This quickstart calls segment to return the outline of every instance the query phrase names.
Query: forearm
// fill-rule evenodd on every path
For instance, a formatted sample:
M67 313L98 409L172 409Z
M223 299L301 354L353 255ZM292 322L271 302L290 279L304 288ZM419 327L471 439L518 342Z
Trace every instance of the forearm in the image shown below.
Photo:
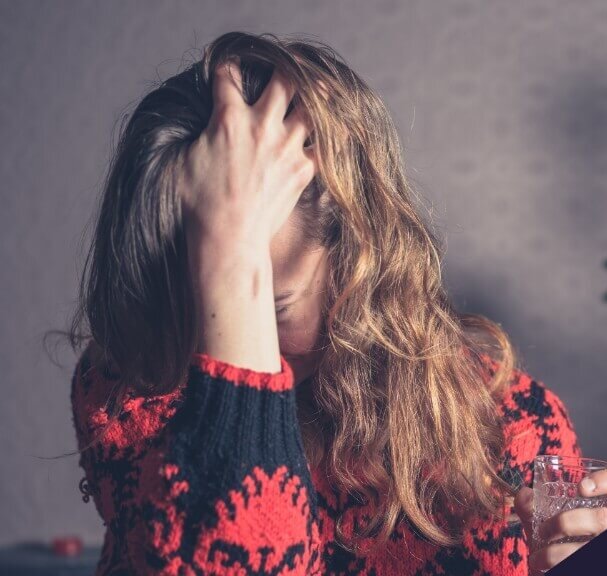
M204 352L220 360L258 371L275 373L281 370L274 301L272 264L269 251L238 248L233 241L206 241L202 243L194 268L198 272L193 280L197 310L198 332L198 352Z

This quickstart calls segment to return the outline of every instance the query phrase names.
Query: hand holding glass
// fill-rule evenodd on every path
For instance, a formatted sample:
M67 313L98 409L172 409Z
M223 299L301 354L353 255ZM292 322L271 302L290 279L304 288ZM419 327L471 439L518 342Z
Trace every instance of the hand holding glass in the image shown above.
M536 457L534 462L533 501L533 514L532 525L533 535L531 549L536 550L550 544L569 542L586 542L594 536L568 536L555 540L545 540L539 527L547 520L564 511L580 508L590 508L607 507L607 495L603 494L588 497L582 496L580 492L579 483L593 472L607 470L607 461L572 456L550 455L541 455Z

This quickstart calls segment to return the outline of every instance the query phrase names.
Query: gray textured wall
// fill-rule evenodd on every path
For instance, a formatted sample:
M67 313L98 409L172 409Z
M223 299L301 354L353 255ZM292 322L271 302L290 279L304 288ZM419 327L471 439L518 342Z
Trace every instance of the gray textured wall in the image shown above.
M91 503L83 504L76 486L81 475L74 458L41 459L76 449L67 396L74 358L65 352L63 370L51 365L40 344L42 331L62 324L75 298L80 236L95 202L108 157L113 124L127 105L140 98L154 78L175 74L186 51L230 30L313 34L333 45L385 99L398 124L410 174L435 206L435 216L447 235L446 279L455 298L465 309L484 313L503 323L526 360L529 371L556 391L568 404L586 454L607 459L606 408L607 305L600 300L607 287L607 270L601 266L607 255L607 4L604 0L564 1L549 0L359 1L224 0L220 2L105 1L0 2L1 90L0 124L2 128L0 246L2 324L0 330L2 474L0 480L0 543L77 532L90 542L99 542L103 530Z

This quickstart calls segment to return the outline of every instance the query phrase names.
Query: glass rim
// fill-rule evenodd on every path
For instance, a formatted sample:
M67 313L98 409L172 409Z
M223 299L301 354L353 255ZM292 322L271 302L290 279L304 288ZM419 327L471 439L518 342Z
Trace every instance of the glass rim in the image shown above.
M541 454L534 457L534 463L536 462L544 464L561 464L569 468L574 468L586 470L601 470L607 468L607 461L594 458L576 456L574 455L559 455Z

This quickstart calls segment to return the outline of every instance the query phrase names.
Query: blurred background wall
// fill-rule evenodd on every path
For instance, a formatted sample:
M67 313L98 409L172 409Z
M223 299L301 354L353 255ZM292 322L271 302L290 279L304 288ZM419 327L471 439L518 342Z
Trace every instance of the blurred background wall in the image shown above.
M74 301L82 261L81 236L94 208L108 160L114 126L156 81L178 72L210 40L228 30L312 35L331 44L384 98L399 128L410 178L422 191L447 239L446 280L456 302L467 311L480 312L499 321L512 337L530 373L553 389L566 403L587 455L607 459L607 303L602 300L607 286L607 3L602 0L500 0L496 1L348 0L97 1L4 1L0 2L0 124L2 128L0 234L1 303L0 346L0 437L2 441L0 488L0 544L75 532L91 543L100 543L103 528L91 502L83 504L77 483L82 476L75 457L44 459L76 449L69 407L69 384L75 359L69 350L60 355L64 367L53 366L42 347L41 336L46 329L63 326Z

